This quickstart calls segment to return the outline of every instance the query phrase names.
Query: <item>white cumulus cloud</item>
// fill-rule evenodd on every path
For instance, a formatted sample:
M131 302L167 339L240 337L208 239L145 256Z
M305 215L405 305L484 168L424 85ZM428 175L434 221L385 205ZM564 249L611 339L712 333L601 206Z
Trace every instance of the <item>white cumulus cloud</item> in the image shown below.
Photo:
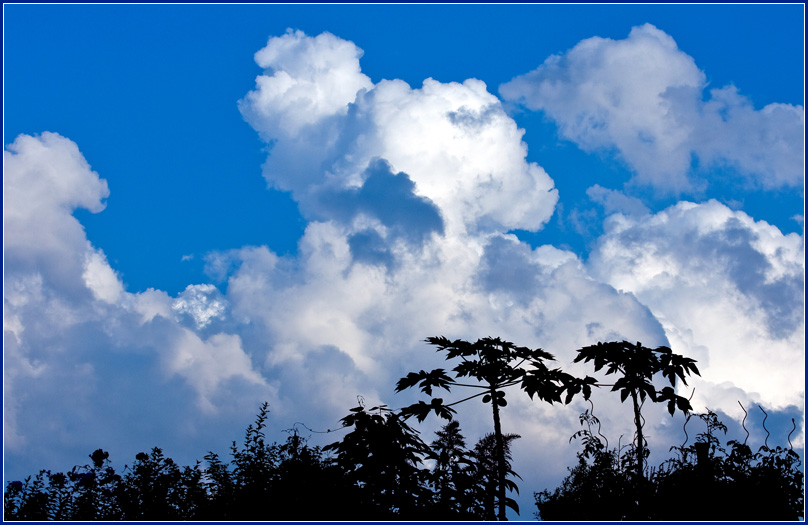
M108 190L71 141L54 134L18 138L4 153L5 254L4 297L4 426L6 444L23 449L35 436L48 450L86 441L86 425L103 438L116 427L123 441L130 423L104 421L123 406L155 425L150 440L213 437L212 421L251 415L267 399L279 426L301 421L314 429L334 428L358 398L399 408L419 397L417 391L394 395L394 383L409 371L448 366L423 339L435 335L467 339L496 336L556 354L559 367L581 375L592 371L572 363L577 347L623 338L650 346L670 344L675 351L697 359L704 376L698 394L734 404L736 393L778 408L800 403L802 371L793 365L804 345L803 240L714 202L682 203L653 215L640 200L595 184L587 194L612 216L588 261L550 245L532 247L507 232L513 229L540 230L553 214L559 195L549 174L528 159L522 133L481 80L447 83L426 79L418 89L396 79L373 84L360 68L361 49L327 32L313 38L293 30L271 39L254 57L264 71L238 107L269 147L263 175L271 185L291 192L308 223L295 255L280 256L264 245L206 254L206 273L220 285L191 284L175 298L160 289L128 294L101 250L91 245L72 213L77 206L100 212ZM689 186L689 155L751 167L760 158L735 156L738 139L726 134L696 152L691 136L708 118L686 127L681 94L702 90L705 77L667 34L646 25L621 42L591 38L502 90L552 114L566 136L589 148L616 147L637 170L639 180L675 190ZM578 428L579 401L566 408L533 402L521 393L512 397L503 415L504 429L524 435L513 451L526 487L541 488L548 478L561 479L575 452L566 441ZM731 110L707 109L732 121L781 118L787 124L802 108L751 109L726 91L712 95ZM596 393L598 415L611 437L632 431L631 415L611 392ZM488 406L474 402L461 408L462 427L470 440L492 431ZM49 433L33 410L47 406L55 384L67 394L53 401L48 424L62 433ZM664 434L667 417L648 406L649 436ZM791 185L789 172L778 167L770 180ZM426 441L441 422L429 420L421 428ZM183 424L170 419L177 415L160 407L179 406ZM717 135L726 123L714 121ZM650 161L656 154L672 162Z
M7 447L18 451L38 443L48 449L86 442L113 430L115 423L99 427L104 418L117 419L119 406L104 408L102 400L125 398L128 390L133 396L125 402L137 406L141 388L166 395L170 388L161 377L180 377L198 404L209 412L219 403L228 402L230 389L241 384L271 398L271 390L255 369L237 334L215 333L202 337L173 321L175 315L189 316L198 330L223 317L227 304L212 285L191 286L174 300L164 292L151 289L136 295L128 293L102 251L90 244L79 221L72 214L77 207L100 213L109 192L107 185L90 167L75 143L53 132L37 136L20 135L4 151L4 436ZM164 374L135 366L146 355ZM66 430L83 422L88 425L85 431L71 434Z
M276 136L276 129L293 136L301 132L303 128L319 122L324 118L347 112L347 105L354 100L358 91L372 87L370 79L360 71L359 62L362 52L352 43L338 38L327 32L313 38L307 37L303 32L289 30L285 35L270 38L266 47L255 53L255 62L267 71L256 78L256 90L249 93L241 103L243 113L258 131L270 137Z
M714 200L699 204L682 202L655 215L641 218L616 215L607 220L606 230L589 259L589 267L594 275L618 289L634 294L662 323L675 351L698 359L704 388L697 387L696 399L703 405L712 402L722 389L740 388L753 400L781 409L791 405L802 406L804 393L804 350L804 238L797 234L783 235L778 229L762 221L756 221L741 211L733 211ZM725 408L736 416L739 411L731 405Z
M557 122L561 136L576 143L585 150L617 151L634 171L636 182L652 186L664 192L681 193L702 189L705 183L691 173L691 163L694 156L704 165L727 165L765 189L802 186L804 155L804 107L772 103L758 110L732 86L710 90L710 99L702 100L707 79L692 57L680 50L671 36L649 24L632 28L628 38L621 40L593 37L582 41L565 53L552 56L536 69L501 86L499 91L505 99L518 102L531 109L543 111Z
M190 316L198 329L206 327L215 319L219 319L223 318L227 308L227 304L216 287L210 284L201 284L199 285L190 285L172 302L172 310L178 314Z
M394 173L402 172L414 183L413 194L436 204L450 234L461 234L467 231L520 228L535 231L548 221L558 197L552 181L540 166L526 161L527 148L521 139L523 133L481 81L472 78L462 83L441 83L428 78L418 90L399 80L384 80L373 86L357 67L361 52L352 44L326 34L311 38L297 32L274 38L255 56L260 65L270 68L256 80L256 88L241 101L240 108L248 122L273 146L264 168L264 175L273 186L292 191L304 214L311 218L321 218L321 201L333 192L362 187L368 177L367 169L374 159L384 159ZM293 118L295 125L283 124ZM300 83L310 87L296 89ZM309 85L316 80L316 89Z

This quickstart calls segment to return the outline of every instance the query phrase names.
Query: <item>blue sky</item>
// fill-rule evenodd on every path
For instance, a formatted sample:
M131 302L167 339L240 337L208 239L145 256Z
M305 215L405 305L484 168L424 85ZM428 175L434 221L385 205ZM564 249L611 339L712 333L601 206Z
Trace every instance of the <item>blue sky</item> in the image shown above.
M738 418L737 401L764 404L788 422L804 408L804 324L804 5L601 5L281 6L267 5L4 5L4 475L21 476L46 465L65 469L101 445L123 460L157 443L181 462L201 458L209 448L224 452L265 399L277 410L279 429L307 413L312 423L332 427L359 394L394 405L392 384L428 351L420 341L434 332L470 339L491 334L552 351L566 366L577 347L616 337L669 345L703 364L699 402ZM557 483L575 450L565 444L578 423L575 410L551 432L538 423L552 409L526 404L514 407L513 424L522 435L539 431L565 451L526 482L523 518L530 516L531 483ZM485 420L470 412L461 423L469 435L485 432ZM603 399L618 434L626 415ZM661 419L656 434L662 444L677 425ZM57 387L78 402L50 402ZM523 457L541 457L537 451L525 444Z
M6 54L4 134L8 143L19 134L55 130L79 143L95 170L112 184L108 207L101 216L78 212L91 237L103 248L133 292L155 286L176 294L188 284L188 276L200 277L201 266L180 258L250 244L266 244L280 253L294 252L305 223L288 196L267 190L257 174L262 161L261 142L244 122L234 103L251 88L259 70L251 56L269 38L291 27L315 35L327 30L363 48L362 71L373 80L400 78L417 88L429 76L443 82L481 78L493 93L498 86L590 36L624 38L631 27L648 22L674 35L681 50L694 56L712 86L736 85L758 108L773 102L802 104L802 58L802 25L782 23L785 19L801 17L801 6L574 6L355 6L92 6L8 6L7 42L16 52ZM574 182L556 176L563 202L575 207L586 195L581 191L604 176L619 183L627 176L617 163L604 164L599 155L584 155L572 144L558 144L554 126L539 115L521 113L514 116L525 129L530 159L544 166L575 173ZM765 196L746 191L745 199L759 217L790 233L801 228L778 203L787 198L790 209L801 204L801 197L790 192ZM550 231L554 243L566 243L583 254L585 241L569 231ZM727 200L737 198L733 185L717 194ZM85 134L93 137L91 145L80 142ZM273 226L280 217L286 228Z

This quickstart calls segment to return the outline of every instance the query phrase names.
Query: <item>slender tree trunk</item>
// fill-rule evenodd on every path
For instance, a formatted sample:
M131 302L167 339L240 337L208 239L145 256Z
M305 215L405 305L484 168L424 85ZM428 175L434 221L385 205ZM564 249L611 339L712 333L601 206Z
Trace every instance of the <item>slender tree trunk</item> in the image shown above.
M636 450L637 458L637 470L636 475L638 484L643 479L644 473L643 465L644 457L644 439L642 431L642 424L641 415L636 392L632 390L631 395L633 404L635 424L637 432L637 446Z
M497 402L496 391L493 387L491 390L494 424L497 465L498 487L499 513L498 517L500 521L507 521L506 512L506 493L505 480L506 476L505 463L504 441L501 429L499 409Z

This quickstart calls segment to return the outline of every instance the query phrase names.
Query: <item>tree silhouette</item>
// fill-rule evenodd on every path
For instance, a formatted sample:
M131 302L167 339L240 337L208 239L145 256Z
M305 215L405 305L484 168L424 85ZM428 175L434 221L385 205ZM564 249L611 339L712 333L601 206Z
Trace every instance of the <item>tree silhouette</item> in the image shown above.
M88 456L92 461L92 465L75 466L67 475L68 479L73 482L74 491L73 498L72 520L103 520L116 519L122 514L114 495L121 481L121 477L116 474L109 461L109 452L98 449Z
M33 480L29 477L23 481L13 481L8 483L4 495L4 518L19 520L115 520L121 518L121 510L118 505L116 495L122 479L108 463L109 452L98 449L89 456L93 463L75 467L66 474L61 472L53 473L47 470L41 470Z
M437 493L436 506L439 514L434 518L440 520L447 515L454 515L467 516L470 520L478 516L478 511L474 497L475 479L471 471L472 463L470 456L470 451L466 449L465 439L461 432L459 422L453 419L436 432L437 439L430 445L435 456L435 464L432 470L431 482Z
M511 468L511 442L521 437L517 434L507 433L502 436L504 452L504 462L497 457L496 439L494 434L490 433L482 437L477 443L471 453L472 464L470 469L472 478L476 481L474 488L474 496L482 511L482 519L489 521L496 520L495 509L495 496L501 481L501 471L505 472L505 486L507 490L519 493L518 485L510 477L522 478ZM514 499L506 497L505 504L519 514L519 507Z
M325 521L351 519L356 513L353 505L355 490L348 483L342 469L332 461L323 457L322 450L318 447L311 447L293 428L286 442L278 447L280 462L278 466L276 480L271 489L273 500L278 503L272 519L283 521L299 520L303 517L308 520ZM318 505L312 505L312 495L316 495Z
M189 495L184 493L183 486L184 481L196 482L194 475L183 479L183 473L173 460L164 456L162 449L154 447L149 455L143 452L136 454L136 460L131 469L125 476L118 493L118 502L128 519L143 520L175 520L188 515L190 510L184 507Z
M409 427L400 416L385 406L374 407L367 411L361 405L352 409L350 414L341 419L344 426L355 428L340 441L325 446L322 450L337 452L336 462L346 477L349 484L357 489L353 507L359 515L353 519L411 519L426 518L432 503L432 494L426 487L429 475L428 470L417 467L425 458L434 456L430 447L420 439L417 431Z
M688 399L675 394L674 389L677 377L686 385L685 376L691 373L700 374L695 364L695 360L672 353L670 348L663 346L653 349L642 346L639 342L635 345L626 341L616 342L599 343L579 349L574 362L593 362L596 372L606 367L606 375L617 374L621 376L612 387L612 391L620 391L621 403L631 396L637 438L636 451L636 477L638 484L643 476L643 465L647 452L643 431L643 420L641 412L641 405L648 397L654 402L666 402L669 413L673 415L677 409L685 413L692 409ZM651 381L658 372L671 384L658 391Z
M438 438L430 445L435 455L435 464L432 470L431 482L436 492L436 513L430 518L437 520L453 519L496 520L496 501L499 476L494 434L490 433L481 438L471 450L466 449L465 440L460 431L459 423L454 419L435 432ZM512 441L521 437L516 434L504 434L507 477L519 477L512 469L510 447ZM518 487L512 480L506 478L507 488L518 493ZM509 506L518 512L519 508L514 499L508 498L507 502Z
M632 459L636 457L632 453L621 457L618 449L607 450L602 440L591 431L592 424L600 426L598 419L587 410L579 417L581 425L587 427L575 433L570 439L580 438L584 448L577 454L578 462L574 467L569 469L569 474L554 491L544 490L534 494L538 511L537 518L549 521L569 520L574 521L618 521L628 519L637 519L636 513L635 488L631 473L633 469Z
M232 474L236 488L234 495L236 519L250 519L250 517L260 515L259 507L263 507L270 496L270 488L276 476L277 466L279 462L279 454L277 445L266 443L265 429L269 410L268 403L264 403L260 409L254 425L250 424L246 430L243 447L239 450L234 441L231 446L233 470Z
M437 347L439 352L446 352L446 360L460 358L461 362L453 368L454 380L441 368L430 371L412 372L397 382L396 392L418 385L425 394L432 396L432 388L440 388L450 391L453 386L481 389L478 393L445 406L442 398L432 398L429 404L422 401L404 408L401 412L405 418L414 415L422 422L432 410L439 416L450 420L455 411L452 406L480 396L484 403L491 403L493 419L497 472L498 518L506 521L506 469L505 444L500 421L500 408L507 405L505 388L518 385L531 397L535 396L549 403L561 402L562 394L566 393L565 403L569 403L575 394L581 392L588 398L594 379L588 378L581 380L563 372L559 369L548 369L544 360L554 360L553 355L540 349L531 350L497 338L482 338L473 343L462 340L450 341L444 337L430 337L425 341ZM455 380L466 377L476 379L480 384L464 384Z

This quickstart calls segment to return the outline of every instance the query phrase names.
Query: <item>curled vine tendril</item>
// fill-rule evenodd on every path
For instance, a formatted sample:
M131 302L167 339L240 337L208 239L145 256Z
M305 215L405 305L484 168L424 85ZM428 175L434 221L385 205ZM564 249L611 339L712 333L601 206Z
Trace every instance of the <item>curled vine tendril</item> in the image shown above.
M768 439L770 435L770 433L766 427L765 424L767 417L768 419L768 415L766 412L762 407L762 406L758 405L759 409L763 412L765 416L762 425L767 434L764 444L765 447L768 448Z
M646 423L646 421L641 411L645 403L645 399L643 399L640 405L640 410L641 428L645 429L644 428ZM643 446L647 447L647 443L648 445L647 438L646 440L644 436L643 438Z
M793 445L790 438L793 433L796 429L796 423L794 418L792 418L792 420L793 428L791 432L790 431L787 438L790 446L790 450L793 450Z
M689 421L692 418L691 414L688 414L683 425L683 430L685 435L685 439L680 448L684 448L684 447L689 439L689 436L686 430L686 426Z
M738 403L742 409L744 411L745 415L742 421L742 426L744 430L746 433L746 437L744 441L744 445L746 445L748 439L750 434L748 430L745 426L745 422L748 415L748 413L739 400Z
M608 451L609 447L609 443L607 438L601 433L601 424L598 418L595 418L598 424L598 431L597 429L598 435L602 438L603 438L606 443L606 445L605 449ZM592 399L590 398L589 400L591 408L590 414L594 417L594 405Z

